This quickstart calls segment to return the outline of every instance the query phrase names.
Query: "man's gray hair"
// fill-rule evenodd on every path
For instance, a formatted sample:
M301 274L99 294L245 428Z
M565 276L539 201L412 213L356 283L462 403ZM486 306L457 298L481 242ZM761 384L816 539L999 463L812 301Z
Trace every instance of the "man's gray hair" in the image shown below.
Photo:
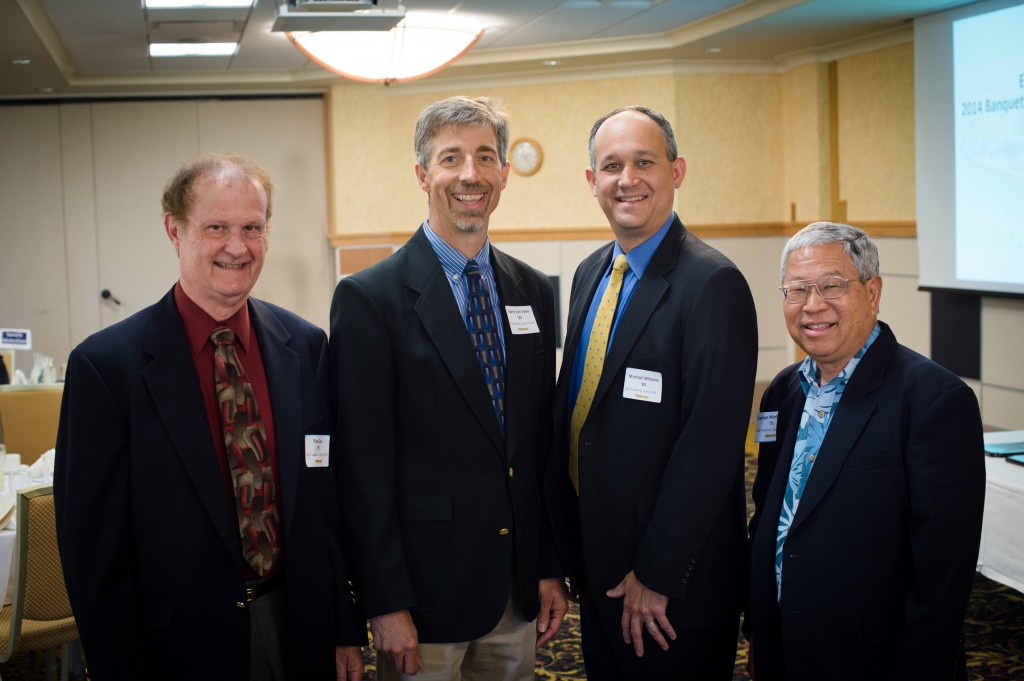
M609 118L626 111L634 111L646 115L659 125L663 135L666 153L670 162L675 160L678 156L678 148L674 133L671 125L664 115L648 107L639 105L632 105L619 108L609 112L595 121L590 132L589 141L589 160L591 170L596 171L596 152L594 140L599 129Z
M807 225L790 238L782 251L780 273L780 283L784 283L789 255L794 251L813 246L827 245L836 243L841 244L844 252L851 260L858 273L860 280L865 281L879 275L879 258L877 245L865 231L853 226L839 223L819 221Z
M490 127L495 135L498 147L497 152L500 163L503 167L506 162L509 139L508 115L502 110L500 103L487 97L470 98L463 96L457 96L436 102L428 107L420 114L415 127L414 144L417 162L424 170L428 168L433 140L444 127Z

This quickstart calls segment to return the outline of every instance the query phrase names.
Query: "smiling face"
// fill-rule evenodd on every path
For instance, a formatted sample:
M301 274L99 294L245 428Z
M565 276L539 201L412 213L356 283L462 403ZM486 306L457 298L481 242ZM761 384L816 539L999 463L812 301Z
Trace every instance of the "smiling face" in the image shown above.
M232 167L201 176L193 183L191 207L184 225L177 223L169 213L164 215L165 229L179 256L179 280L186 295L217 321L227 319L244 304L262 269L267 248L267 198L263 188L256 180L246 177Z
M452 245L462 241L465 235L486 234L489 217L499 203L500 195L507 182L510 166L499 161L497 137L489 126L475 126L461 127L447 126L440 129L433 140L426 169L417 162L415 170L420 186L429 196L429 224L434 231Z
M838 242L794 250L788 257L784 281L803 280L814 281L826 275L838 275L848 280L845 296L824 300L812 286L807 301L795 304L782 301L783 311L789 332L794 341L816 362L821 372L821 383L825 384L839 373L866 342L876 322L883 280L877 276L861 283L854 264Z
M587 180L610 224L621 247L627 251L651 237L668 219L673 209L675 190L682 184L686 169L685 161L680 157L673 159L668 158L664 135L656 122L643 113L627 110L613 116L605 121L594 135L595 167L586 171Z

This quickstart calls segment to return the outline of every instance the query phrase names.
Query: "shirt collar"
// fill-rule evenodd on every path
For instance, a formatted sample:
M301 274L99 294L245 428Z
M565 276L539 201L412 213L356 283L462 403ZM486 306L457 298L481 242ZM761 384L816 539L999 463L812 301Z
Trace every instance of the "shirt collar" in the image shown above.
M664 238L675 217L675 213L673 211L666 222L650 237L642 243L636 246L625 256L629 266L629 270L633 272L637 278L641 278L644 272ZM623 252L617 240L613 247L612 261Z
M242 305L236 313L224 321L218 321L214 319L186 295L178 281L174 288L174 297L192 352L197 354L203 349L204 345L209 345L211 332L219 326L226 325L234 331L237 341L246 352L249 348L250 334L251 327L248 303Z
M424 221L422 228L438 259L447 276L452 279L461 279L469 259L434 232L429 225L429 221ZM473 258L484 276L490 276L492 268L489 257L489 236L481 249Z
M844 384L848 382L854 371L868 349L880 334L880 325L876 322L871 333L865 343L837 376L831 380L828 384ZM820 369L809 355L803 361L798 370L805 395L811 387L817 387L820 379Z

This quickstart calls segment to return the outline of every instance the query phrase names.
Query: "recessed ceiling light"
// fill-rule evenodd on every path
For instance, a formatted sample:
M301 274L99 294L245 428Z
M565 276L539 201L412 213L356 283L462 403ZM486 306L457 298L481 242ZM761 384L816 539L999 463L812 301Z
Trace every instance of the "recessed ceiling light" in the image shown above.
M720 53L723 49L719 47L710 47L705 50L709 53Z
M31 64L31 59L25 58L15 58L10 62L14 65L19 65L19 66Z
M541 63L545 66L550 67L558 66L561 62L559 60L549 59L551 60L545 60Z
M229 43L156 43L150 45L150 57L214 56L232 56L236 51L238 43L231 42Z
M55 88L49 86L46 86L38 88L38 92L45 94L49 94L54 92Z
M147 8L160 9L181 9L204 8L232 8L249 7L254 4L254 0L145 0L145 5Z

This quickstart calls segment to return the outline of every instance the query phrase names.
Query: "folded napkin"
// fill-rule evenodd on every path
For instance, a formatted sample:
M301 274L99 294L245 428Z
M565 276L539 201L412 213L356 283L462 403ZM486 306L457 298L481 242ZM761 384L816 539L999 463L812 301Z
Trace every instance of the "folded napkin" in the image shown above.
M33 480L44 479L48 479L52 480L54 472L55 449L51 449L44 453L29 467L29 471Z
M15 514L15 501L5 493L0 493L0 530L6 529L13 519Z

